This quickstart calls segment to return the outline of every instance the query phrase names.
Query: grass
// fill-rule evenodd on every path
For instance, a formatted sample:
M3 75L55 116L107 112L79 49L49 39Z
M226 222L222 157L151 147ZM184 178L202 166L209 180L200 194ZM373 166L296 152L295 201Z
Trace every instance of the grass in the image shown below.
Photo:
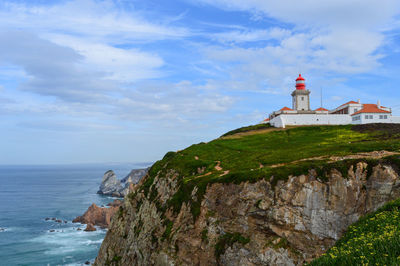
M362 218L357 222L348 228L348 230L342 238L328 252L309 264L314 266L325 265L400 265L400 198L387 204L374 213L366 216Z
M242 135L234 138L219 138L207 143L199 143L177 152L168 152L163 159L155 163L151 168L148 176L141 188L147 197L156 201L154 192L150 189L157 173L161 178L167 174L168 169L174 169L178 174L178 184L179 188L174 196L161 209L165 210L171 208L177 213L180 209L183 202L191 202L191 211L195 220L200 212L200 204L208 184L219 182L226 183L255 182L263 178L271 180L273 185L280 180L285 179L290 175L306 174L311 169L316 169L319 178L323 179L330 170L334 168L340 171L346 176L348 167L361 160L349 160L329 163L325 160L314 160L291 163L302 159L323 156L342 156L362 152L369 152L378 150L399 151L400 147L400 134L391 133L390 138L386 137L385 131L372 130L363 132L353 130L351 125L343 126L310 126L293 128L289 129ZM257 129L259 125L240 129L226 133L242 132ZM193 200L191 195L195 186L199 189ZM388 161L395 160L400 167L397 157L387 159ZM282 163L287 165L279 167L272 167L273 165ZM215 169L218 164L223 170ZM223 171L230 171L223 175ZM205 169L203 172L198 169Z
M255 125L249 126L239 128L228 132L222 135L221 137L224 137L232 135L239 133L241 133L258 130L264 129L273 128L270 124L259 124Z

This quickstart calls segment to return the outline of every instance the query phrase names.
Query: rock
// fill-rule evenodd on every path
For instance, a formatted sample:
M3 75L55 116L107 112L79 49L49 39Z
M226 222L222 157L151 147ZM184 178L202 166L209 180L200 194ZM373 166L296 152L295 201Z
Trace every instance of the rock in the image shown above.
M90 265L90 261L86 261L84 264L86 265Z
M130 183L134 184L138 183L140 179L146 175L149 169L150 168L145 168L147 169L135 169L131 170L131 171L126 177L121 180L122 183Z
M46 216L45 221L49 221L50 219L51 218L47 217Z
M115 174L112 170L107 171L104 175L99 189L98 194L109 195L115 197L124 197L129 193L129 189L131 184L136 184L143 176L147 174L148 168L146 169L135 169L130 172L126 177L121 180L118 180Z
M5 228L0 228L0 232L4 232L5 230Z
M110 195L123 189L123 186L122 186L120 181L117 178L115 174L111 169L104 174L98 193L97 191L98 194Z
M69 222L66 220L64 220L65 225L67 223Z
M74 223L91 224L99 226L102 228L107 228L109 225L114 214L119 208L119 207L122 203L122 201L116 200L111 207L107 208L102 208L93 203L83 215L81 216L76 217L72 222Z
M56 219L55 222L60 223L62 223L62 220L60 219Z
M156 176L150 189L155 194L151 197L143 195L141 186L147 178L141 180L132 197L124 201L122 212L115 216L102 244L94 265L104 265L115 257L120 257L119 265L289 265L301 265L324 253L340 238L350 225L366 214L374 211L387 202L400 197L400 179L398 173L391 165L379 164L370 169L366 163L361 162L348 169L348 177L343 177L340 171L332 170L324 179L319 180L315 172L311 171L307 175L291 176L272 185L269 181L263 179L253 183L245 182L239 184L229 183L218 183L208 184L200 205L198 218L193 219L191 204L184 202L177 212L160 209L176 194L178 187L178 173L171 169L166 168L164 173ZM250 241L241 243L237 242L226 246L218 258L214 257L216 244L228 233L236 233ZM185 192L195 196L198 188L194 187L192 191ZM169 237L165 237L168 228Z
M84 231L88 232L92 231L96 231L96 228L92 225L94 224L88 223Z
M82 229L81 228L77 228L77 231L81 231Z
M112 202L107 204L107 206L112 207L117 207L121 206L123 202L120 200L117 199Z
M52 218L50 219L54 221L57 219L54 217Z
M53 229L49 230L49 232L56 232L54 231L56 230Z

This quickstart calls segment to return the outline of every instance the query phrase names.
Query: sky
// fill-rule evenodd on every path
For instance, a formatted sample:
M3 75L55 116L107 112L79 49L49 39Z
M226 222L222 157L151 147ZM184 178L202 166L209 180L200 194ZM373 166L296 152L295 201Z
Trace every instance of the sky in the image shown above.
M359 99L365 103L375 103L379 100L383 106L392 107L394 115L400 115L400 2L396 0L305 0L301 1L291 0L125 0L13 1L1 0L0 8L0 164L60 164L116 162L152 162L161 158L166 152L180 150L194 143L207 142L232 129L260 122L272 111L291 105L291 94L299 72L306 80L306 86L311 92L311 108L318 108L322 104L324 108L332 109L345 102Z

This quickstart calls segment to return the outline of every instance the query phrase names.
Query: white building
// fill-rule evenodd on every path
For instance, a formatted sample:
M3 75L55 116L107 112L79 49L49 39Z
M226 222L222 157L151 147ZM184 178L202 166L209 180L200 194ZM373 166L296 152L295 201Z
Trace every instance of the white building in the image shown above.
M381 106L379 100L377 104L362 104L360 100L347 102L332 110L328 110L321 107L315 110L311 110L309 97L310 91L306 89L305 80L300 74L296 81L296 88L292 93L292 108L284 107L281 109L270 114L268 118L263 121L263 123L269 123L276 127L284 127L287 125L336 125L355 124L378 123L400 123L400 117L393 116L390 108Z

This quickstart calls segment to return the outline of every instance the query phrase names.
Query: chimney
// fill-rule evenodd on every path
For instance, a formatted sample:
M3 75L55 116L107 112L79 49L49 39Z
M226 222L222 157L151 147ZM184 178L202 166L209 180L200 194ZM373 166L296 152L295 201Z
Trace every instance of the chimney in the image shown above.
M361 102L359 98L358 101L359 105Z
M380 108L381 107L380 100L378 100L377 103L377 107Z

